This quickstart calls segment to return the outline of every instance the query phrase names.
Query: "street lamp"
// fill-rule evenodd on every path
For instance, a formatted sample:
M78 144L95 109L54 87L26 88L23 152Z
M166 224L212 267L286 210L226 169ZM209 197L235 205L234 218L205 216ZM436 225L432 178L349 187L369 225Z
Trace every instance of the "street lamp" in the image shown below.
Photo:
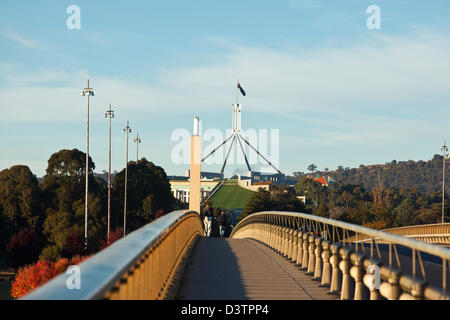
M138 155L138 149L139 143L143 142L142 141L139 137L139 135L137 131L137 136L134 140L134 141L136 144L137 151L135 152L137 152L136 155L136 163L137 163L139 158Z
M114 112L111 108L111 104L109 104L109 110L106 111L104 115L105 118L109 118L109 160L108 181L108 208L107 229L107 242L109 245L110 237L110 208L111 188L111 119L114 118Z
M94 95L93 89L89 87L89 78L87 82L87 87L82 90L81 95L83 96L87 96L87 124L86 129L87 127L86 142L86 155L85 182L85 236L85 249L87 252L88 242L88 184L89 162L89 97Z
M126 232L126 211L127 191L127 175L128 155L128 141L129 133L132 131L130 127L129 126L129 122L127 119L127 126L123 130L126 134L126 159L125 178L125 185L124 204L124 221L123 234L125 238Z
M448 150L448 148L445 141L444 140L444 145L442 146L440 150L443 152L443 166L442 191L442 217L441 222L444 223L445 205L445 166L446 154Z

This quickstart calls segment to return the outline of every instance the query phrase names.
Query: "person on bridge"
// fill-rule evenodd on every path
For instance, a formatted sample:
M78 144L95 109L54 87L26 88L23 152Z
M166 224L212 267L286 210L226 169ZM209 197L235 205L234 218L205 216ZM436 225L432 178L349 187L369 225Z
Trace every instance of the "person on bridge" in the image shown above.
M220 215L217 220L217 221L219 228L220 236L223 237L224 237L225 233L226 223L226 219L225 212L222 210Z
M212 209L209 205L209 203L207 203L205 208L204 211L204 221L205 235L206 237L210 237L212 224L212 218L213 214Z

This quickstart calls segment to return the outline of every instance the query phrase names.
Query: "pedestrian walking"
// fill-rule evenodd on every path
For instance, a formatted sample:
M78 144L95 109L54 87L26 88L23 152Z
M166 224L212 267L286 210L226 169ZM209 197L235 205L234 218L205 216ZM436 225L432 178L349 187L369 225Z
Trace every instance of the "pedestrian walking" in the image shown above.
M212 209L207 202L205 209L204 210L204 221L203 219L204 224L205 234L203 234L207 237L210 237L212 224L212 218L213 214Z
M225 213L222 209L220 216L219 216L217 221L219 228L220 236L223 237L224 237L225 233L226 223L226 218Z

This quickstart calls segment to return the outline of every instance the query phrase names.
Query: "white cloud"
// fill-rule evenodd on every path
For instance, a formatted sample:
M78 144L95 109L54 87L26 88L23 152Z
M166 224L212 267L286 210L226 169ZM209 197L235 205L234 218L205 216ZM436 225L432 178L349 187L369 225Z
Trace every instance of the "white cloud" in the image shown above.
M35 41L29 39L11 30L6 29L1 31L0 34L1 35L6 38L16 43L33 49L42 50L43 46L39 43Z
M306 116L311 112L340 116L350 113L362 113L371 111L388 116L394 112L412 112L425 106L441 110L448 107L436 101L450 101L450 85L448 79L450 72L450 37L446 35L425 36L419 35L413 38L377 36L346 47L324 47L291 49L287 50L251 47L234 44L228 47L228 52L210 63L204 65L161 71L157 84L89 74L95 91L94 104L105 106L110 103L125 107L128 114L149 113L177 114L210 111L221 108L225 110L234 99L236 76L247 92L247 96L242 100L247 110L302 115ZM7 84L0 89L0 116L3 121L69 121L76 118L82 101L79 93L88 75L87 71L65 72L50 70L40 70L29 72L9 67L3 70L3 78Z

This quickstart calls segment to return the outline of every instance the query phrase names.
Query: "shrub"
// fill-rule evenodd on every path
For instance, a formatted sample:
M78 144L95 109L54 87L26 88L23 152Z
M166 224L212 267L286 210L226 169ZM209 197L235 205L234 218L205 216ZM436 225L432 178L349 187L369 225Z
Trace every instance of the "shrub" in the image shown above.
M6 247L6 253L7 259L9 263L12 267L17 268L24 265L29 264L37 260L41 249L39 243L39 241L34 230L24 229L20 229L18 233L12 235L9 242Z
M157 210L155 214L154 219L155 220L163 216L164 214L165 216L164 210L162 209L158 209L160 210Z
M111 233L110 234L109 243L102 239L100 240L99 249L99 250L103 250L114 242L121 238L123 235L123 228L118 227Z
M11 293L11 298L16 298L21 297L29 292L34 289L40 286L57 275L54 263L46 261L38 261L37 263L19 268L12 284Z
M78 264L90 257L88 256L75 256L71 259L63 258L55 262L43 261L39 261L33 264L22 267L19 268L17 272L11 288L11 298L19 298L29 293L29 292L42 285L66 270L68 266Z
M84 249L84 235L81 234L77 232L72 232L67 235L66 242L66 244L63 251L63 256L65 257L69 257L69 258L73 256L82 254Z

